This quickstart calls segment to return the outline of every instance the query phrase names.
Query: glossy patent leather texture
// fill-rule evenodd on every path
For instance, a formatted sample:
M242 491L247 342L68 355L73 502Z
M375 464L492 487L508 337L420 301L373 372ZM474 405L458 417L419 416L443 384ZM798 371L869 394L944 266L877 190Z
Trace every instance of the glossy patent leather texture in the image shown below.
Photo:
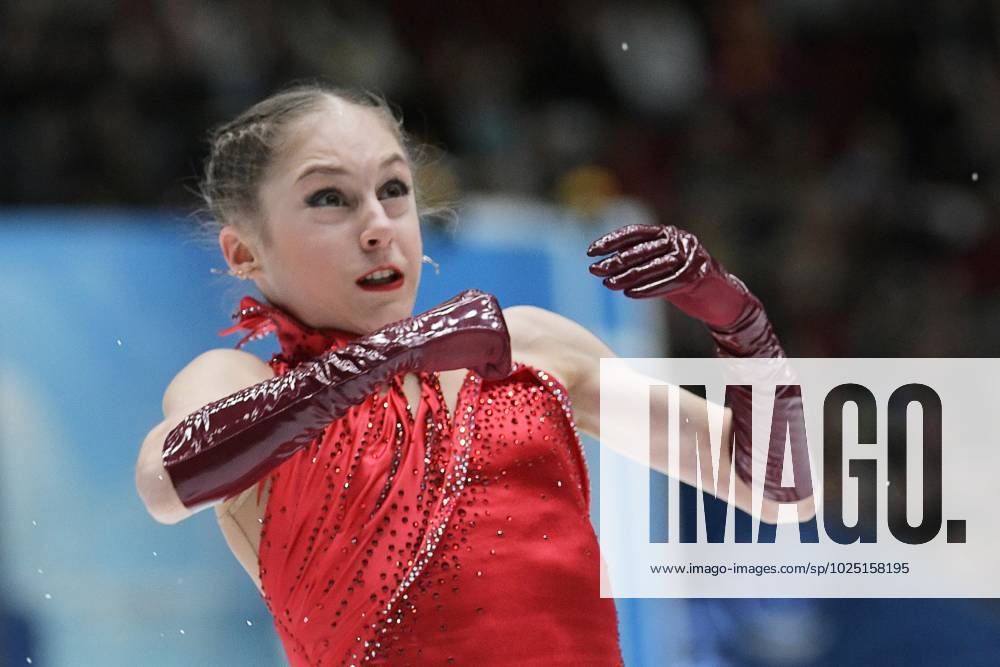
M249 387L210 404L187 416L166 436L163 452L163 464L183 505L195 512L221 499L239 493L317 437L328 424L359 403L397 374L420 370L427 372L469 367L485 378L503 378L511 369L509 335L499 306L492 296L476 290L468 290L424 313L389 325L274 378Z
M708 327L720 357L785 359L785 354L761 303L740 280L728 272L709 253L693 234L673 226L645 225L627 225L602 236L591 244L587 252L589 256L611 255L592 264L589 272L603 279L604 285L633 298L663 297L689 315L704 322ZM740 479L752 483L752 407L750 386L738 385L732 388L730 395L736 444L734 463ZM807 497L806 471L795 476L796 487L781 486L782 468L778 449L768 446L768 451L760 454L768 459L763 487L764 496L784 503ZM792 424L802 423L800 394L780 388L775 397L773 421L787 419ZM790 439L794 461L808 461L804 435ZM783 380L789 377L785 365L777 365L772 376Z
M269 485L259 541L259 574L264 598L291 667L376 664L397 667L450 664L495 667L510 665L581 666L621 666L614 600L599 597L599 546L589 519L589 479L567 392L554 375L519 363L508 377L484 379L474 371L466 373L451 414L436 375L419 372L420 397L412 406L397 375L384 394L374 394L331 423L319 438L293 455L258 484L258 504ZM285 374L310 357L349 342L331 332L320 335L273 307L260 307L247 298L240 328L250 329L249 338L276 331L283 350L270 361L275 373Z

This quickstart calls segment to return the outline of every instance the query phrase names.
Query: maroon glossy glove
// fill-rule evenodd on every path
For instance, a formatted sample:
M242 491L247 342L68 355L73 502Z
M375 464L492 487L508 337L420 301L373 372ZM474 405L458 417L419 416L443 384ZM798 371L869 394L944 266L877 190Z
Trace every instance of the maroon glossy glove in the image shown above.
M244 389L212 403L187 416L164 440L163 463L182 503L194 512L247 488L300 449L312 442L333 421L361 402L397 374L418 371L432 372L469 367L485 379L505 378L511 371L510 339L500 307L493 296L471 289L420 315L391 324L336 350L330 351L283 374Z
M773 330L761 303L738 278L727 272L705 249L693 234L673 226L629 225L606 234L592 243L586 252L590 256L611 255L591 265L590 273L603 278L604 285L614 290L624 290L625 295L634 298L663 297L689 315L706 323L716 344L717 356L785 359L785 354ZM794 430L802 421L800 396L797 390L781 386L795 384L785 364L774 366L770 379L778 387L772 421L788 420L793 429L792 452L796 487L781 486L784 432L772 436L775 445L760 453L768 462L765 475L764 496L787 503L810 495L811 482L804 434ZM749 386L738 385L731 388L734 429L736 440L734 459L737 472L748 484L752 483L752 404Z

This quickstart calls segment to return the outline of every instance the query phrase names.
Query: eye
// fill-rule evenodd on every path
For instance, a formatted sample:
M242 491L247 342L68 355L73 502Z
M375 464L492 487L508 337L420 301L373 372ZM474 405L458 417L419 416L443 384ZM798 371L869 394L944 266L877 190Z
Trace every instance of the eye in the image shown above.
M398 179L392 179L384 185L379 194L380 198L391 198L404 197L408 195L410 191L409 185Z
M309 206L317 207L328 206L340 207L346 204L344 197L339 191L331 188L326 188L318 191L309 196L306 202Z

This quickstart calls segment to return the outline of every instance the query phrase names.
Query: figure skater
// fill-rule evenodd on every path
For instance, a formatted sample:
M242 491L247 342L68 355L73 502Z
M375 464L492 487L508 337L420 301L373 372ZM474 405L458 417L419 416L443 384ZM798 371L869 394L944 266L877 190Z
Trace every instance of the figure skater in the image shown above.
M155 520L171 525L212 506L226 541L263 596L292 667L341 664L621 665L614 600L600 597L598 543L589 519L589 481L577 430L599 433L599 360L615 354L594 335L569 319L532 306L500 308L493 296L471 289L421 314L413 315L423 256L411 143L385 101L370 94L311 84L292 87L263 100L215 132L202 186L225 260L236 276L253 280L265 301L243 297L234 326L220 333L246 332L239 344L275 332L282 348L267 363L240 349L212 349L196 357L168 384L163 399L164 420L145 437L136 467L137 491ZM623 228L595 242L593 272L631 297L663 296L708 325L723 355L778 356L782 353L758 300L718 265L688 232L660 226ZM740 484L746 484L749 452L737 433L733 455ZM704 419L703 405L689 411L692 420ZM741 429L727 414L726 429Z

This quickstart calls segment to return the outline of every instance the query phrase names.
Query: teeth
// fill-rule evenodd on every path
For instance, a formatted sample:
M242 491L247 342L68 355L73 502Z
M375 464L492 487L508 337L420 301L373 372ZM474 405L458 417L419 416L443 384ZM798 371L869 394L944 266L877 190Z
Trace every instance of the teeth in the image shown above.
M393 270L378 270L363 277L360 282L365 283L388 283L389 280L399 276L398 272Z

